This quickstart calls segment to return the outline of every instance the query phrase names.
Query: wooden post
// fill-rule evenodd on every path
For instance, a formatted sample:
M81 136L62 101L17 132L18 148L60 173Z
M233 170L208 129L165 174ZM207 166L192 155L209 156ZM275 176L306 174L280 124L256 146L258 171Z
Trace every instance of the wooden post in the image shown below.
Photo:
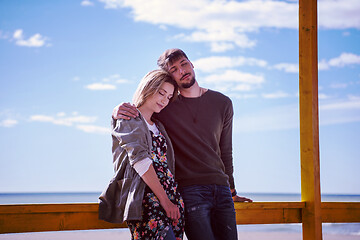
M299 90L300 112L300 145L301 167L301 200L306 203L302 213L302 218L303 240L322 240L321 200L320 181L319 146L319 132L318 109L318 67L317 44L317 0L299 0Z

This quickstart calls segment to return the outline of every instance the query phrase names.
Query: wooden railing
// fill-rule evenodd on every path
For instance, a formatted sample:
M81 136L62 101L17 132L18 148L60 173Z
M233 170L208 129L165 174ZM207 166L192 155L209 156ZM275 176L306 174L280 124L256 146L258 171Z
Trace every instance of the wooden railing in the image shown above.
M317 1L311 0L299 0L299 78L300 120L300 145L301 167L301 202L271 202L235 203L237 224L265 224L288 223L302 223L303 240L322 240L322 222L360 222L360 203L330 202L321 202L320 180L319 147L318 104L318 67L317 44ZM98 204L51 204L17 205L0 205L0 233L34 232L46 231L101 229L123 227L127 225L111 224L98 220Z
M0 233L40 232L45 231L82 230L120 228L125 228L127 224L112 224L98 219L98 203L88 203L80 204L31 204L9 205L0 205ZM302 223L302 213L306 206L306 202L254 202L252 203L235 203L236 215L237 224L271 224ZM345 222L360 222L360 202L324 202L321 204L322 222L330 222L334 223Z

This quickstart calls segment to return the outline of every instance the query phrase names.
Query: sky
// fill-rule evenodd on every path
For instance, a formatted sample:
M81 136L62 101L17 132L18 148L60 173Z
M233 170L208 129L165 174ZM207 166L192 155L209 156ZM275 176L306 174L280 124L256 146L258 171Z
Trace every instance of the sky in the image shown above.
M251 0L245 1L211 0L112 0L12 1L0 0L0 192L100 192L106 187L113 174L110 127L112 109L121 102L130 102L139 81L148 72L157 68L156 61L163 51L169 48L180 48L185 51L195 68L196 76L200 86L221 92L230 97L234 107L233 142L234 173L236 188L239 193L301 193L300 164L298 46L298 0ZM320 161L321 192L327 194L360 194L360 49L360 0L318 0L318 57Z

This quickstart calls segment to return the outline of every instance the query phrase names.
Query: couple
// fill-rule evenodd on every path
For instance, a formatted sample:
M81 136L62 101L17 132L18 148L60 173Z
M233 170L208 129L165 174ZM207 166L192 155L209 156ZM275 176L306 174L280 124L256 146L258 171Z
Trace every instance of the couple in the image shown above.
M236 221L233 201L253 201L237 195L234 184L232 150L232 126L233 110L231 100L222 94L211 90L201 88L195 78L194 66L181 49L168 49L160 56L157 63L161 70L155 70L147 74L141 81L134 95L133 105L125 103L116 107L113 114L113 151L115 174L108 187L100 196L99 218L111 222L126 222L131 232L132 239L182 239L184 229L189 240L237 239Z

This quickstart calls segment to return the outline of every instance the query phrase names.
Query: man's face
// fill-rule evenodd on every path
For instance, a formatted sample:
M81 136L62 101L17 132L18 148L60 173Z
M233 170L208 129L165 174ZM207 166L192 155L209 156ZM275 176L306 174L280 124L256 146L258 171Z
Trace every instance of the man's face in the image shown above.
M194 72L192 63L185 57L180 57L179 59L175 61L171 64L169 63L167 67L168 67L168 71L176 82L178 84L179 88L190 88L195 82L195 72Z

